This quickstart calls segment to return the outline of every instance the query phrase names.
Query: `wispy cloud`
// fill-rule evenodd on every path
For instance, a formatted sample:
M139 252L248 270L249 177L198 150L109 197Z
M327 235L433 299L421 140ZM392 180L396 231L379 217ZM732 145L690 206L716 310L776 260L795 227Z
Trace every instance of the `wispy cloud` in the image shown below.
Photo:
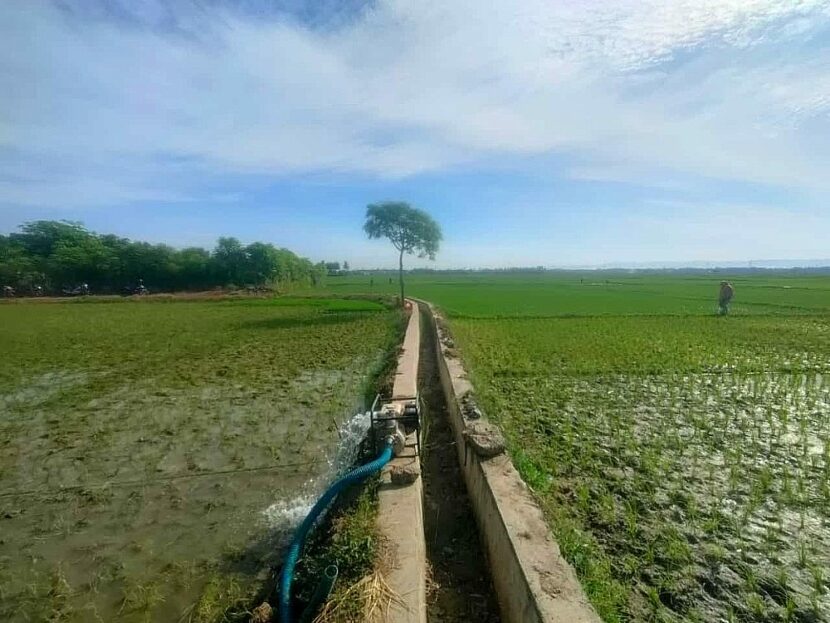
M227 175L259 177L314 171L347 172L395 178L488 160L554 153L572 161L563 168L580 178L603 178L658 184L672 175L693 175L828 190L830 87L830 4L819 0L649 0L482 2L475 0L393 0L351 4L348 19L325 20L333 5L311 12L309 3L294 2L290 11L266 10L267 3L252 3L246 13L217 2L190 6L161 0L97 5L13 0L0 6L0 202L84 205L154 198L172 200L205 194L206 180Z

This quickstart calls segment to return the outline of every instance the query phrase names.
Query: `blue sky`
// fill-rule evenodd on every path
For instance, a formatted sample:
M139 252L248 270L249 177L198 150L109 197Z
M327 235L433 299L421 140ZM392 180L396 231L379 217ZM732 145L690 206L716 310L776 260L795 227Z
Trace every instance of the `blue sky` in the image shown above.
M92 229L171 244L211 246L219 235L274 242L315 259L346 260L360 267L393 266L396 259L385 244L365 241L360 228L366 203L387 199L404 199L433 213L447 237L435 267L639 265L830 257L830 2L826 0L397 0L382 1L290 0L5 0L0 7L0 232L37 218L79 219Z

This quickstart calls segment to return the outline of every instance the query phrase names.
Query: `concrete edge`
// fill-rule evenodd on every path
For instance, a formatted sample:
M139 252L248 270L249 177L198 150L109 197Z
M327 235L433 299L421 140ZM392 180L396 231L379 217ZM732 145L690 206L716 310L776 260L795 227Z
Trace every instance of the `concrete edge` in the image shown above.
M380 620L390 623L427 623L426 589L427 561L423 514L423 485L421 477L420 460L416 451L416 432L408 436L404 452L392 460L382 471L379 492L378 528L387 548L383 561L383 572L387 584L400 599L402 603L393 603L387 612L381 614ZM413 305L398 363L397 373L394 382L392 402L403 404L417 395L417 380L420 352L420 316L417 306ZM397 485L392 483L392 472L402 470L417 474L413 483Z
M438 361L442 385L446 398L460 463L487 557L503 620L508 623L600 623L600 619L589 602L571 566L562 556L557 543L552 536L541 509L506 453L491 457L480 456L468 443L464 433L473 421L464 416L464 398L473 393L463 364L445 344L450 337L444 334L442 317L431 303L415 300L429 310L429 326L423 328L432 334L437 342Z

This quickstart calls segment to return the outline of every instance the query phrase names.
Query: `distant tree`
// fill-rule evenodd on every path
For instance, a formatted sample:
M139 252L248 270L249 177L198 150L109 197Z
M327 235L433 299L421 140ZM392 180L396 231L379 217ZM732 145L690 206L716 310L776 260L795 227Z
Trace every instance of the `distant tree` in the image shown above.
M277 275L278 269L278 251L273 245L260 242L256 242L249 245L245 248L245 265L243 281L247 284L253 284L259 286L263 285L274 280Z
M189 247L179 251L176 257L176 274L173 289L189 289L193 290L207 288L212 285L211 256L207 250L197 247Z
M19 232L0 236L0 286L8 285L20 291L31 291L36 285L54 290L87 282L94 292L121 292L143 282L156 291L195 290L230 284L275 284L284 290L298 285L319 284L325 275L325 268L269 243L257 242L244 246L235 238L220 238L213 252L193 247L180 250L166 245L135 241L113 235L101 235L88 231L79 223L51 221L36 221L22 225Z
M326 269L330 272L336 272L340 271L341 267L340 263L338 262L326 262L325 265Z
M68 221L32 221L21 226L21 233L12 233L10 239L24 248L27 254L45 259L52 254L58 245L71 246L94 236L79 223Z
M399 266L400 300L403 306L405 294L403 271L403 254L414 254L434 260L443 236L440 227L429 214L404 202L384 202L367 205L366 220L364 226L364 231L370 239L387 238L399 253Z
M350 266L348 261L344 261L342 265L344 271L348 271L350 270Z
M55 246L49 259L50 271L55 277L59 284L67 286L74 286L81 283L89 283L95 290L108 283L108 275L116 267L117 257L98 237L90 236L78 242L62 241Z
M35 272L35 259L28 255L23 247L16 243L9 237L0 235L0 286L9 286L20 287L24 277Z
M114 289L128 287L132 288L141 281L155 289L175 289L178 284L179 267L178 262L180 252L166 245L124 240L112 241L120 260L120 270L117 276L117 284L112 284ZM106 242L110 237L105 235L102 239Z
M242 282L245 260L245 252L239 240L233 237L220 237L217 242L213 255L217 272L221 283L224 285L234 284L238 285Z
M313 286L316 287L323 285L325 281L328 274L328 270L325 262L320 262L313 266L311 273L311 281Z

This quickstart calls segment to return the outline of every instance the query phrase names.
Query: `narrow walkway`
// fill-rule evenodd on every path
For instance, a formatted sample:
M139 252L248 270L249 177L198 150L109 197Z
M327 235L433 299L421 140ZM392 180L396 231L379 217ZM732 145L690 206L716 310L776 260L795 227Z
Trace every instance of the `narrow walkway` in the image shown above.
M457 623L474 621L478 623L500 623L499 612L484 553L481 547L477 526L459 467L438 370L435 337L430 328L431 322L422 309L421 354L418 373L418 384L425 411L424 418L428 421L426 438L424 444L423 477L424 491L424 523L428 558L432 572L432 581L428 588L428 620L433 623Z

